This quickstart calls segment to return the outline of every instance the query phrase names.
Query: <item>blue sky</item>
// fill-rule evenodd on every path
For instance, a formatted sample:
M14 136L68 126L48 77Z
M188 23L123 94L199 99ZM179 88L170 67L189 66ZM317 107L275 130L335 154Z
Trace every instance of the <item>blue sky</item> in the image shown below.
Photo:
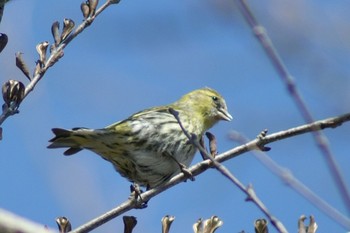
M206 86L216 89L225 97L229 110L235 119L231 122L221 122L210 131L218 137L219 151L223 152L238 145L228 139L229 130L236 130L251 138L267 127L271 133L303 124L301 116L263 51L235 6L234 1L223 0L151 1L124 1L107 9L95 22L65 49L65 56L47 72L36 88L21 105L19 114L8 119L3 125L3 139L0 146L0 207L50 227L56 227L54 219L63 215L69 218L75 227L113 208L129 196L129 183L116 173L110 164L87 150L70 157L62 156L63 150L47 150L48 141L52 136L50 129L54 127L70 128L80 126L100 128L122 119L144 108L170 103L189 91ZM266 0L262 1L249 1L257 17L266 28L287 66L295 78L298 87L315 118L321 119L345 113L349 110L350 39L348 5L342 1L291 1ZM191 232L193 223L199 218L208 218L213 215L219 216L225 223L217 232L253 232L253 221L264 216L252 203L245 202L245 195L214 170L210 170L192 182L183 183L152 199L147 209L130 211L127 215L134 215L139 220L135 232L160 232L160 219L167 214L176 216L171 232ZM72 18L78 25L81 20L80 1L64 0L59 1L13 0L6 6L0 29L9 36L8 45L0 55L1 84L9 79L27 80L15 66L15 52L21 51L29 67L33 68L37 57L35 45L45 40L52 43L51 24L57 20L62 23L63 18ZM251 153L247 153L224 163L244 184L252 184L259 196L274 215L282 221L290 232L296 232L299 215L314 215L319 226L318 232L345 232L346 230L333 221L288 187L257 161ZM323 158L310 135L303 135L270 144L272 150L267 154L282 166L291 170L295 176L331 204L345 214L346 210ZM349 123L338 128L324 130L346 180L349 185ZM116 218L93 232L121 232L122 218ZM270 232L276 231L270 225ZM194 162L201 160L198 155Z

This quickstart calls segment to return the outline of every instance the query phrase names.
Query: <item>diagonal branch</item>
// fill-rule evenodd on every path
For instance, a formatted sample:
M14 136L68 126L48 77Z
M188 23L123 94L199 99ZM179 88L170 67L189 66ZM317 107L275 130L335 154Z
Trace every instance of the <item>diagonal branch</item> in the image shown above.
M262 139L255 139L243 145L239 146L220 154L215 157L215 160L220 163L226 161L242 154L273 142L277 141L298 135L312 132L314 130L319 130L329 128L335 128L345 122L350 121L350 113L348 113L343 115L329 118L317 121L310 124L303 125L292 128L271 134L266 136ZM81 233L88 232L132 209L138 206L134 200L127 200L115 208L75 229L70 233ZM141 198L146 202L150 200L153 197L184 181L189 178L182 173L179 173L163 185L159 187L149 190L141 194ZM194 176L201 174L214 165L210 160L205 160L198 163L189 168L189 170L192 174ZM347 220L349 224L350 220Z
M237 178L223 165L219 162L214 159L200 144L198 138L193 133L191 136L183 126L179 118L178 114L175 110L170 108L169 111L172 115L173 114L181 128L184 133L192 144L198 148L201 153L205 158L211 162L211 166L215 167L221 174L227 178L243 192L247 195L247 200L252 201L267 217L278 232L284 233L288 232L282 223L277 218L273 216L263 202L259 198L251 185L246 186L241 183L238 178Z
M331 218L347 229L350 229L350 219L345 216L311 190L293 175L292 172L287 169L282 167L273 160L264 152L260 150L251 151L255 157L272 172L280 178L285 184L289 186L298 193L315 206L322 211ZM244 144L250 141L242 135L237 132L230 132L230 138L240 143Z
M47 70L57 62L63 55L63 51L66 46L89 26L92 24L96 17L104 11L108 7L112 4L120 3L116 0L108 0L98 9L97 9L95 13L84 20L68 37L64 39L57 48L53 50L41 69L39 73L38 71L25 88L23 99L27 97L29 93L33 91L38 82L42 79ZM0 116L0 125L10 116L18 113L18 108L20 103L18 103L17 106L13 106L10 108L6 108Z
M284 83L288 91L295 103L306 123L310 123L314 122L314 119L306 104L298 90L295 84L294 78L292 76L289 72L274 46L265 29L258 21L251 10L246 0L237 0L238 4L243 15L260 43L263 47L268 57L271 61L279 76ZM333 154L330 149L327 138L319 129L318 126L311 126L316 127L312 130L312 134L318 147L325 158L328 166L338 188L349 213L350 213L350 193L343 176Z
M310 124L299 126L275 133L266 136L262 139L256 139L227 151L216 156L215 160L220 163L226 161L242 154L260 147L267 144L294 136L311 132L316 129L319 130L329 128L335 128L345 122L350 121L350 113L348 113L343 115L329 118L317 121ZM117 207L98 217L71 231L71 233L83 233L88 232L107 222L138 206L136 202L128 199ZM179 173L170 180L160 187L149 190L141 194L141 198L146 202L155 196L184 181L188 178L183 173ZM204 172L214 165L210 160L204 160L190 167L189 170L194 177ZM313 127L317 125L321 127Z

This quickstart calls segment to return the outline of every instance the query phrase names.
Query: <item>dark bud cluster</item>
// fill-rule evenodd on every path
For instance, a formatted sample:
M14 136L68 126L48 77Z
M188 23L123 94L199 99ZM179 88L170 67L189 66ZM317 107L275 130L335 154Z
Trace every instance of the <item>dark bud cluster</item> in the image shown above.
M10 108L13 110L17 110L18 107L22 100L23 100L25 91L25 87L23 83L15 80L9 80L3 84L2 89L2 93L5 104L4 102L3 107L3 111L6 111L4 110Z

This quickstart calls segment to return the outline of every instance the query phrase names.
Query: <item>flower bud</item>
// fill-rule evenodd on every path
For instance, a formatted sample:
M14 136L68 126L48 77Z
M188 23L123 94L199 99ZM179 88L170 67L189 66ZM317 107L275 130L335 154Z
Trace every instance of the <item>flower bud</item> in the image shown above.
M2 89L2 93L4 101L8 108L13 106L18 107L22 100L23 100L25 91L25 87L24 84L18 81L14 80L9 80L3 84Z
M61 36L61 41L65 40L69 35L72 31L75 25L74 21L70 19L65 18L63 22L64 23L63 30Z
M176 217L167 215L163 217L161 221L162 223L162 233L169 233L170 228L172 223L175 219L175 218Z
M30 81L31 79L30 75L29 70L23 59L21 55L23 54L21 52L17 52L15 55L16 57L16 65L23 73L29 80Z
M0 54L5 47L7 45L8 39L7 35L3 33L0 33Z
M136 217L132 216L123 216L124 230L125 233L132 233L133 230L137 223Z
M39 61L41 64L39 65L43 65L45 63L46 59L46 54L49 43L47 41L43 41L45 42L42 42L38 44L37 43L36 49L39 55Z
M254 222L255 232L258 233L268 233L268 229L267 224L268 224L267 220L263 219L258 219Z
M96 8L98 4L98 0L88 0L89 8L90 8L90 12L89 16L94 16L95 14Z
M201 218L193 225L193 229L195 233L214 233L218 227L222 226L224 221L220 220L217 216L213 216L209 219L207 219L203 221Z
M71 224L69 220L65 217L58 217L57 219L56 217L56 222L58 226L59 230L60 233L65 233L71 231Z
M84 3L81 3L81 9L84 19L85 19L89 16L90 12L90 8L88 4L86 2L82 2Z
M55 43L56 47L60 44L61 40L59 29L59 23L60 22L56 21L52 24L51 30Z

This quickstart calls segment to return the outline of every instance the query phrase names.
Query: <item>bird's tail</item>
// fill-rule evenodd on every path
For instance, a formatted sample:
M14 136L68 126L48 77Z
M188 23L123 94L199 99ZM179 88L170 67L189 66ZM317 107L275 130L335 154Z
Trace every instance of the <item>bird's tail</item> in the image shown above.
M89 135L93 130L88 129L84 128L75 128L71 130L69 130L58 128L53 128L52 131L55 135L55 137L48 141L52 143L46 148L68 148L66 147L70 148L64 152L64 155L72 155L84 149L84 143L89 137Z

